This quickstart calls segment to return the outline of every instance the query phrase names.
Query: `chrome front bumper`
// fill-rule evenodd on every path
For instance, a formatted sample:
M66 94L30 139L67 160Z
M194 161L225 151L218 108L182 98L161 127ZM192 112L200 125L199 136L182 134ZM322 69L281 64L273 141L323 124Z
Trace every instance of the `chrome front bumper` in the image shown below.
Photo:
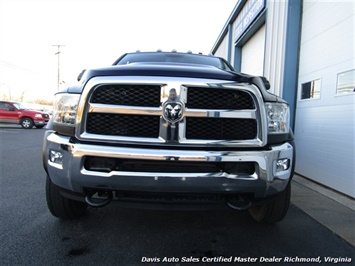
M42 120L34 120L35 127L36 126L42 126L43 125L44 126L48 124L48 121Z
M292 175L293 155L293 146L289 143L280 144L264 150L226 151L169 150L133 148L87 144L79 144L71 143L69 137L59 135L51 131L47 131L44 140L44 166L53 183L62 188L82 194L84 188L128 191L155 192L178 192L201 193L253 193L256 198L262 198L283 191ZM91 156L126 159L157 160L171 160L201 162L255 162L257 167L254 174L238 176L222 172L212 173L200 173L197 168L195 173L173 173L159 172L159 168L154 172L136 172L114 171L109 172L89 171L84 168L84 156ZM280 159L289 159L290 167L285 170L277 171L276 161ZM51 151L62 155L60 163L51 161L49 156Z

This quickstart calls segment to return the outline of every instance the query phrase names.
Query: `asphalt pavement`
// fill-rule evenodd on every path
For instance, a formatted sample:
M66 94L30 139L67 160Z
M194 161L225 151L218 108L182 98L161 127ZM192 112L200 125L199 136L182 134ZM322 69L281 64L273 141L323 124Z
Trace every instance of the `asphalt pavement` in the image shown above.
M315 220L342 238L355 247L355 200L331 189L316 183L306 178L296 175L295 175L293 179L291 198L291 202Z

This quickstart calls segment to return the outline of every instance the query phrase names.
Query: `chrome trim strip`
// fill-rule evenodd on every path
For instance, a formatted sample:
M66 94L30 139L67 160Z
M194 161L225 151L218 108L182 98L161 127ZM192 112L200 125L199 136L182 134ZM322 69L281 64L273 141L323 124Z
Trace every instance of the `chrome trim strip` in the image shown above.
M185 117L210 117L231 118L252 119L256 119L256 110L212 110L192 109L186 108L185 113Z
M172 178L177 178L181 179L188 178L211 177L212 176L218 178L223 178L243 180L257 180L258 178L257 174L255 173L251 175L236 175L228 174L224 172L210 173L198 173L200 172L192 173L166 173L162 172L162 173L157 172L153 173L149 172L139 172L117 171L112 171L109 173L93 171L86 170L83 167L80 171L82 175L93 176L108 177L117 176L121 176L138 177L136 176L149 177L154 176L157 181L159 177L167 177L167 175Z
M89 113L100 113L121 114L128 114L149 115L153 115L157 116L161 115L162 111L162 108L158 107L159 108L151 107L146 107L128 106L124 106L120 105L119 108L117 105L113 105L99 104L89 103L88 112Z
M139 137L141 138L134 137L130 137L120 136L119 138L117 137L106 135L94 134L84 132L86 133L81 134L81 137L86 140L87 139L93 140L106 142L117 143L117 141L128 142L133 142L137 141L138 138L140 143L165 143L166 141L162 139L158 138L145 138Z
M155 108L157 107L148 107L126 106L121 105L118 107L115 105L97 104L89 103L88 112L91 113L100 113L123 114L151 115L159 116L157 115L162 115L162 107ZM233 118L252 119L256 119L256 110L212 110L194 109L186 108L184 112L184 117L210 117Z

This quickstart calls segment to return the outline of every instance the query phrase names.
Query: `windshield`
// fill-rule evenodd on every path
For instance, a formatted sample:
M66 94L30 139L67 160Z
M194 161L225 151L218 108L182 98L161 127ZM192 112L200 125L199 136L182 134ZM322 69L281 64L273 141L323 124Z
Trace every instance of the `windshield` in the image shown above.
M29 108L20 103L14 102L13 104L17 109L22 110L29 110Z
M152 63L160 62L164 62L183 63L204 65L218 67L216 68L232 71L231 67L223 60L221 58L210 56L206 56L194 54L170 53L157 52L155 53L143 53L127 54L117 62L113 63L116 65L123 65L132 63L143 62L154 62Z

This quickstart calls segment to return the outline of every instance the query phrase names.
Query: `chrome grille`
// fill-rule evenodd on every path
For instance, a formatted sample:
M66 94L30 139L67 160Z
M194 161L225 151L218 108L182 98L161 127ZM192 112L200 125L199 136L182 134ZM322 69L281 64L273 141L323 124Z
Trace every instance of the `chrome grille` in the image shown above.
M77 124L76 135L78 139L96 141L123 142L153 144L166 144L205 145L222 146L226 145L240 147L263 146L267 140L265 119L260 118L265 115L265 110L262 106L262 97L256 86L225 83L221 84L216 81L212 82L203 82L199 79L152 77L142 81L142 77L119 77L99 77L91 79L84 89L78 109L79 121L84 121ZM183 107L183 117L181 121L175 124L165 121L163 114L165 110L164 103L168 100L169 92L172 88L176 89L177 96Z

